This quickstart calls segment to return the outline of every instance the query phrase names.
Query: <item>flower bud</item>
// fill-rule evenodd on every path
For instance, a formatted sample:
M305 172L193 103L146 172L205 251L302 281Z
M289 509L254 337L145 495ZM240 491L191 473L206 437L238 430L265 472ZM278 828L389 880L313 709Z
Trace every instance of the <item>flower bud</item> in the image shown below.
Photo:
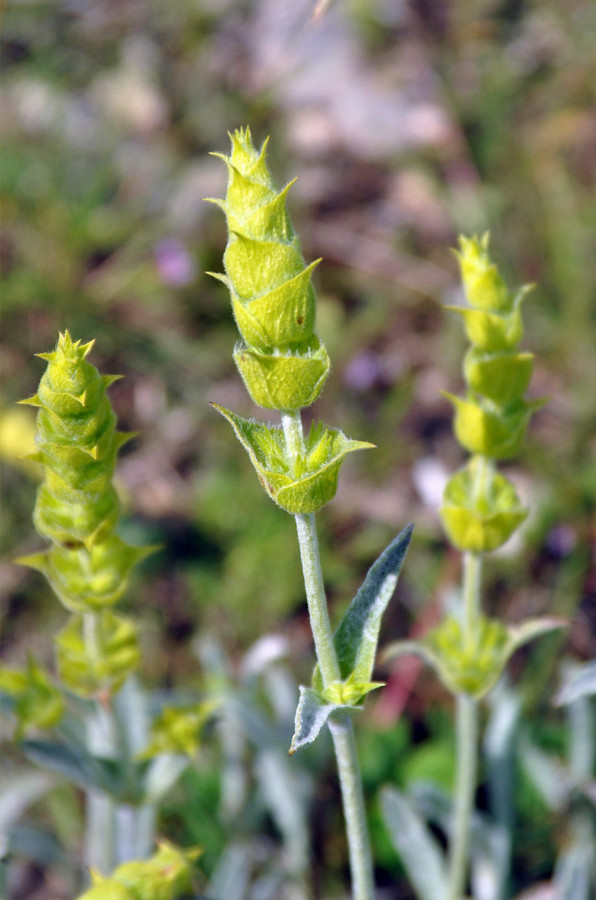
M512 312L514 299L509 292L495 264L491 262L488 252L489 234L487 233L481 238L474 237L468 238L460 236L460 251L456 253L460 263L461 273L465 294L469 304L474 308L492 313L501 313Z

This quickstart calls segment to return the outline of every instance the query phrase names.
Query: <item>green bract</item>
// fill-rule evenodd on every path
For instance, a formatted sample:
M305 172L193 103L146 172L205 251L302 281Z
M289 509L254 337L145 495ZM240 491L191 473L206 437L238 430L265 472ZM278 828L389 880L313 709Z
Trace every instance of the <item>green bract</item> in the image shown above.
M522 507L514 487L504 476L491 469L481 490L477 491L478 459L473 457L467 464L450 478L445 489L441 511L442 520L451 542L457 549L480 553L495 550L507 541L510 536L526 517L528 511Z
M20 739L29 728L51 728L60 721L64 710L64 701L62 695L53 685L47 673L37 664L33 658L29 656L26 671L0 668L0 692L12 697L13 707L17 722L15 738Z
M248 453L262 485L271 498L282 508L292 514L306 514L316 512L335 496L339 469L346 456L353 451L374 447L370 443L350 440L339 430L327 428L320 423L312 426L309 434L305 439L305 451L303 455L291 456L288 452L285 435L282 429L245 419L213 403L215 408L230 422L238 438Z
M203 728L211 716L216 704L210 700L194 706L182 708L170 707L164 708L157 719L153 722L149 746L140 754L139 759L150 759L161 754L174 754L185 755L192 758L196 755L200 747Z
M316 308L316 299L310 278L318 260L307 266L302 256L299 238L293 230L286 208L286 196L291 184L278 191L266 163L266 143L256 151L248 128L238 130L231 136L231 155L215 154L224 160L228 169L228 183L225 201L215 200L226 215L229 237L224 257L226 276L215 275L229 287L234 315L244 342L235 349L234 358L247 388L255 403L265 408L283 410L296 410L309 405L319 397L330 366L327 352L314 333Z
M449 616L433 629L420 641L398 641L386 646L382 658L386 662L402 655L419 655L432 665L446 687L453 693L466 693L479 699L490 691L501 675L505 666L515 651L535 638L566 626L565 620L548 617L529 619L513 626L506 626L497 620L488 618L481 614L478 618L474 635L471 641L457 618Z
M20 558L19 562L42 572L66 608L77 614L58 638L59 664L64 680L72 690L87 696L104 685L118 686L138 662L135 629L130 622L100 615L119 600L126 588L127 579L134 564L151 552L151 548L130 547L114 533L119 514L119 505L112 481L118 449L131 435L116 432L116 419L106 395L106 388L120 376L101 376L86 358L94 343L73 342L67 331L60 335L55 351L39 354L48 364L35 396L21 402L38 407L35 461L43 465L44 479L38 490L34 518L37 531L53 543L46 551ZM80 615L93 617L84 629ZM123 648L123 628L127 636Z
M140 658L135 625L131 619L119 616L108 610L101 610L95 618L93 642L91 648L85 634L85 619L80 614L72 617L56 638L57 662L61 680L70 690L84 696L92 696L106 686L113 691L120 687L126 678L138 665Z
M81 896L77 900L175 900L191 891L192 881L193 863L200 854L198 849L183 850L163 841L156 853L147 860L131 861L118 866L109 878L104 878L92 871L94 885Z

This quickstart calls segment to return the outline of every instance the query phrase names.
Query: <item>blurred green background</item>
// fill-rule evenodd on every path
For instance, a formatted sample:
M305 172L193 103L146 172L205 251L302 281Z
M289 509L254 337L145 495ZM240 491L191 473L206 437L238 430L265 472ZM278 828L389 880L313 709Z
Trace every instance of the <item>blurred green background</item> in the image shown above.
M288 204L307 259L325 257L315 276L319 299L318 331L335 364L321 401L308 413L378 447L344 466L337 498L319 517L327 587L334 616L346 605L376 554L409 519L416 523L415 538L384 633L386 641L429 626L457 587L460 559L446 544L436 514L443 482L462 459L451 433L451 409L439 391L461 389L460 366L465 344L460 323L440 308L461 296L452 248L459 233L491 231L492 251L511 284L538 284L526 305L526 348L538 354L532 392L551 401L534 419L523 457L508 469L533 512L520 538L487 563L486 608L511 620L548 611L574 619L566 638L548 637L512 665L527 716L549 749L563 744L557 716L548 706L563 652L581 659L596 655L596 436L596 188L596 5L589 0L546 3L541 0L337 0L332 5L304 0L53 0L11 0L4 13L1 189L3 209L0 440L3 468L0 577L4 594L3 659L17 665L29 649L50 662L51 636L65 616L41 578L10 561L40 546L31 525L36 473L14 460L31 440L32 414L13 402L33 393L44 367L32 354L51 349L60 329L96 343L91 360L103 371L126 375L110 391L122 429L140 432L123 453L118 473L129 539L164 544L136 578L125 603L143 624L145 682L156 689L200 682L195 636L214 635L234 666L259 635L278 632L288 639L292 671L306 680L312 659L293 523L262 494L244 453L209 401L258 417L233 367L234 328L225 289L203 273L220 269L226 229L222 214L202 199L224 193L224 167L208 151L228 151L227 131L250 123L256 142L271 134L270 161L280 183L299 175ZM431 675L415 672L405 688L397 675L358 724L370 793L387 778L424 775L450 783L447 699ZM530 788L523 807L515 870L518 886L550 872L558 838ZM316 864L342 879L341 823L329 813L337 829L317 839ZM179 840L208 840L179 800L168 815ZM333 787L326 763L313 761L315 804L327 808ZM401 884L398 865L388 849L379 860L382 881ZM217 795L216 757L200 776ZM28 897L47 897L47 877L40 873ZM225 841L212 826L210 868ZM410 739L427 750L414 760ZM77 844L63 822L62 842ZM405 702L410 722L396 725Z

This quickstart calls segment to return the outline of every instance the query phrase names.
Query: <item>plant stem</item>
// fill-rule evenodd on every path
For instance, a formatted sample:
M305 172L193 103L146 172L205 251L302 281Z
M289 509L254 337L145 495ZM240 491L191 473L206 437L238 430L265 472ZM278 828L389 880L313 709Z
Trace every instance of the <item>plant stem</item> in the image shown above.
M286 411L281 414L284 433L288 455L294 463L305 451L305 447L303 429L300 411Z
M466 551L463 558L463 611L462 622L464 641L467 647L472 648L476 644L480 606L480 596L482 569L482 555Z
M363 793L351 719L345 718L341 720L329 720L329 727L332 735L338 767L347 835L354 900L374 900L374 885L372 857L367 826ZM325 687L342 679L333 640L333 634L328 614L314 514L295 516L311 627L319 669ZM289 412L281 414L288 453L295 458L304 451L304 441L300 412Z
M472 697L465 694L457 694L457 775L453 837L451 845L450 860L448 900L462 900L467 875L470 825L476 783L478 724L478 702Z
M321 566L314 513L309 515L295 515L311 628L315 645L315 649L324 687L341 680L341 675L333 641L333 635L329 619Z
M94 787L86 789L85 832L85 861L88 867L96 869L103 875L108 875L113 869L115 862L116 804L114 800L109 794ZM86 743L88 752L93 756L109 757L113 749L115 739L112 716L97 702L94 711L88 715L86 723Z
M470 825L473 808L477 774L478 728L478 701L468 694L460 693L456 698L457 775L455 797L454 825L450 853L448 900L462 900L468 867ZM482 568L482 554L464 553L463 568L463 610L462 623L465 646L470 649L476 645L479 616Z
M374 885L372 857L366 818L362 786L351 719L347 718L341 721L329 720L329 727L332 735L339 773L350 859L350 869L355 900L373 900L375 890Z

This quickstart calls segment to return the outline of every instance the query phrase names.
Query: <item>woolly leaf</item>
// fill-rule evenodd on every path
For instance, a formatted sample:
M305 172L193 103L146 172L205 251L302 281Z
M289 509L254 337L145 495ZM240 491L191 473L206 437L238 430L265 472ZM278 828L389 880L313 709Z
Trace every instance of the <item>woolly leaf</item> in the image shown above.
M289 752L291 755L314 741L319 735L333 711L338 709L338 704L324 700L319 693L311 688L300 686L300 695L295 717L295 728Z
M92 787L117 796L123 785L118 776L117 767L113 761L93 756L82 748L48 741L26 740L22 746L26 757L37 766L59 773L75 784L86 789Z
M413 525L408 524L388 546L371 567L363 583L343 617L334 635L334 643L342 678L352 677L359 682L368 682L373 671L382 616L395 590L399 576L413 534ZM313 674L313 687L322 692L323 686L318 665Z

